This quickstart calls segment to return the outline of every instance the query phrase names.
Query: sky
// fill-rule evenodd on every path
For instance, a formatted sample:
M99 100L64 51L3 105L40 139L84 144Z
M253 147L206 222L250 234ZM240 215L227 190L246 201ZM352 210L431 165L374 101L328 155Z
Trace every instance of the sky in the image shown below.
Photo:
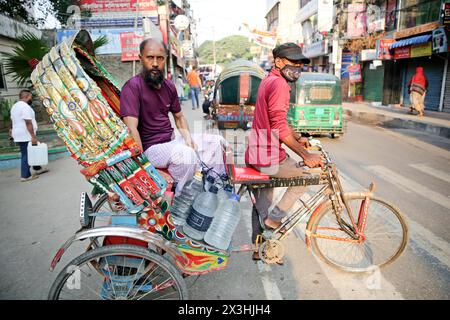
M247 22L251 28L257 27L265 30L266 0L188 0L194 13L194 17L197 21L198 37L197 42L199 46L206 40L219 40L230 35L246 35L245 29L238 31L242 23Z

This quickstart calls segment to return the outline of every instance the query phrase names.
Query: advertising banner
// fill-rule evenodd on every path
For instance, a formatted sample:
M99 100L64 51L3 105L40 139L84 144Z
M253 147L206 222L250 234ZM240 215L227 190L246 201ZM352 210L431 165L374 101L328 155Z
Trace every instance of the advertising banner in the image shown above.
M366 4L356 3L358 4L349 4L348 7L347 35L349 37L361 37L365 35L366 31Z
M354 65L352 65L348 67L349 78L349 82L351 83L355 83L362 82L361 66L358 64Z
M376 56L378 60L390 60L394 58L389 48L395 41L394 39L381 39L376 42Z
M342 56L341 73L341 77L342 79L350 77L349 76L349 72L348 68L353 64L358 63L359 61L358 55L354 54L350 52L342 52Z
M142 33L138 34L134 32L123 32L125 33L120 33L120 37L122 54L121 61L134 61L139 60L139 45L143 40L144 38Z
M433 53L442 53L449 52L450 46L450 44L448 40L449 39L449 35L445 28L441 27L433 31L432 36L432 49Z
M442 16L443 18L442 24L445 26L449 26L450 24L450 2L446 2L448 3L444 3L443 12Z
M401 59L410 58L411 56L411 47L400 47L394 49L394 59Z
M423 44L419 45L411 46L411 58L426 56L430 56L432 53L432 49L431 42L430 42Z
M80 4L81 10L88 10L92 13L97 13L120 12L125 12L136 11L137 7L139 12L148 12L157 11L157 5L156 0L79 0Z
M134 32L134 28L119 28L117 29L90 29L88 30L93 40L98 38L103 35L107 36L109 42L105 45L101 47L96 50L96 54L120 54L122 53L120 37L120 33L129 32ZM57 44L68 38L80 30L64 29L57 31Z

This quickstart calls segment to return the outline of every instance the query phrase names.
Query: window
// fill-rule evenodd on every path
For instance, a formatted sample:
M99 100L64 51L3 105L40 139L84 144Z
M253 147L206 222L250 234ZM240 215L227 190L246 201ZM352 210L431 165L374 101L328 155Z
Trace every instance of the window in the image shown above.
M279 13L279 3L277 3L271 10L267 15L266 17L268 30L271 31L278 27Z
M0 64L0 90L7 90L6 82L5 77L4 69L3 68L3 64Z
M440 20L439 19L440 13L440 8L441 0L429 0L425 1L421 0L406 0L402 2L400 10L400 29L405 29Z

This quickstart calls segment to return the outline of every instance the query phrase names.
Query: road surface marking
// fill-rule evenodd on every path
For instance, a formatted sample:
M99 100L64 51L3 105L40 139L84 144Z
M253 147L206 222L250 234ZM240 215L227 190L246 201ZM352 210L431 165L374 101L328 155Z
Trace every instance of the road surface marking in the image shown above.
M450 270L450 245L447 241L436 235L432 232L413 220L408 216L406 214L407 223L409 226L409 232L410 240L416 244L416 245L441 262L445 266ZM363 188L358 183L345 175L341 173L341 175L344 179L344 183L349 182L353 191L354 188Z
M257 264L264 290L267 300L283 300L278 286L276 282L272 279L271 275L272 271L270 265L266 264L261 261L258 261ZM244 219L248 233L251 239L252 231L251 219L246 218L248 219ZM245 200L243 201L249 201Z
M450 210L450 199L426 187L421 184L414 181L406 178L382 166L375 165L373 166L366 166L366 168L379 176L383 179L399 187L403 190L403 188L414 192Z
M429 166L425 164L410 164L408 165L427 174L431 175L448 183L450 183L450 175L445 172L438 170Z

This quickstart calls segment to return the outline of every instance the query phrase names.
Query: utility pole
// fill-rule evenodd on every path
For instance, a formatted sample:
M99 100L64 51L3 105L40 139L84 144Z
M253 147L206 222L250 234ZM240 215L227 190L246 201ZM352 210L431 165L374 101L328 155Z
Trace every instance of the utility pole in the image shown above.
M135 4L136 15L135 16L135 21L134 26L135 30L134 32L136 36L137 28L137 24L139 8L139 0L137 0ZM133 60L133 78L136 74L136 62L137 61Z
M213 65L214 78L216 75L216 53L215 36L215 29L213 25L212 29L213 33L213 61L214 67Z
M169 1L171 0L166 0L165 7L166 5L167 31L167 38L169 55L168 64L168 70L166 71L170 71L173 77L174 74L173 67L173 60L171 50L171 46L170 27L170 10Z

